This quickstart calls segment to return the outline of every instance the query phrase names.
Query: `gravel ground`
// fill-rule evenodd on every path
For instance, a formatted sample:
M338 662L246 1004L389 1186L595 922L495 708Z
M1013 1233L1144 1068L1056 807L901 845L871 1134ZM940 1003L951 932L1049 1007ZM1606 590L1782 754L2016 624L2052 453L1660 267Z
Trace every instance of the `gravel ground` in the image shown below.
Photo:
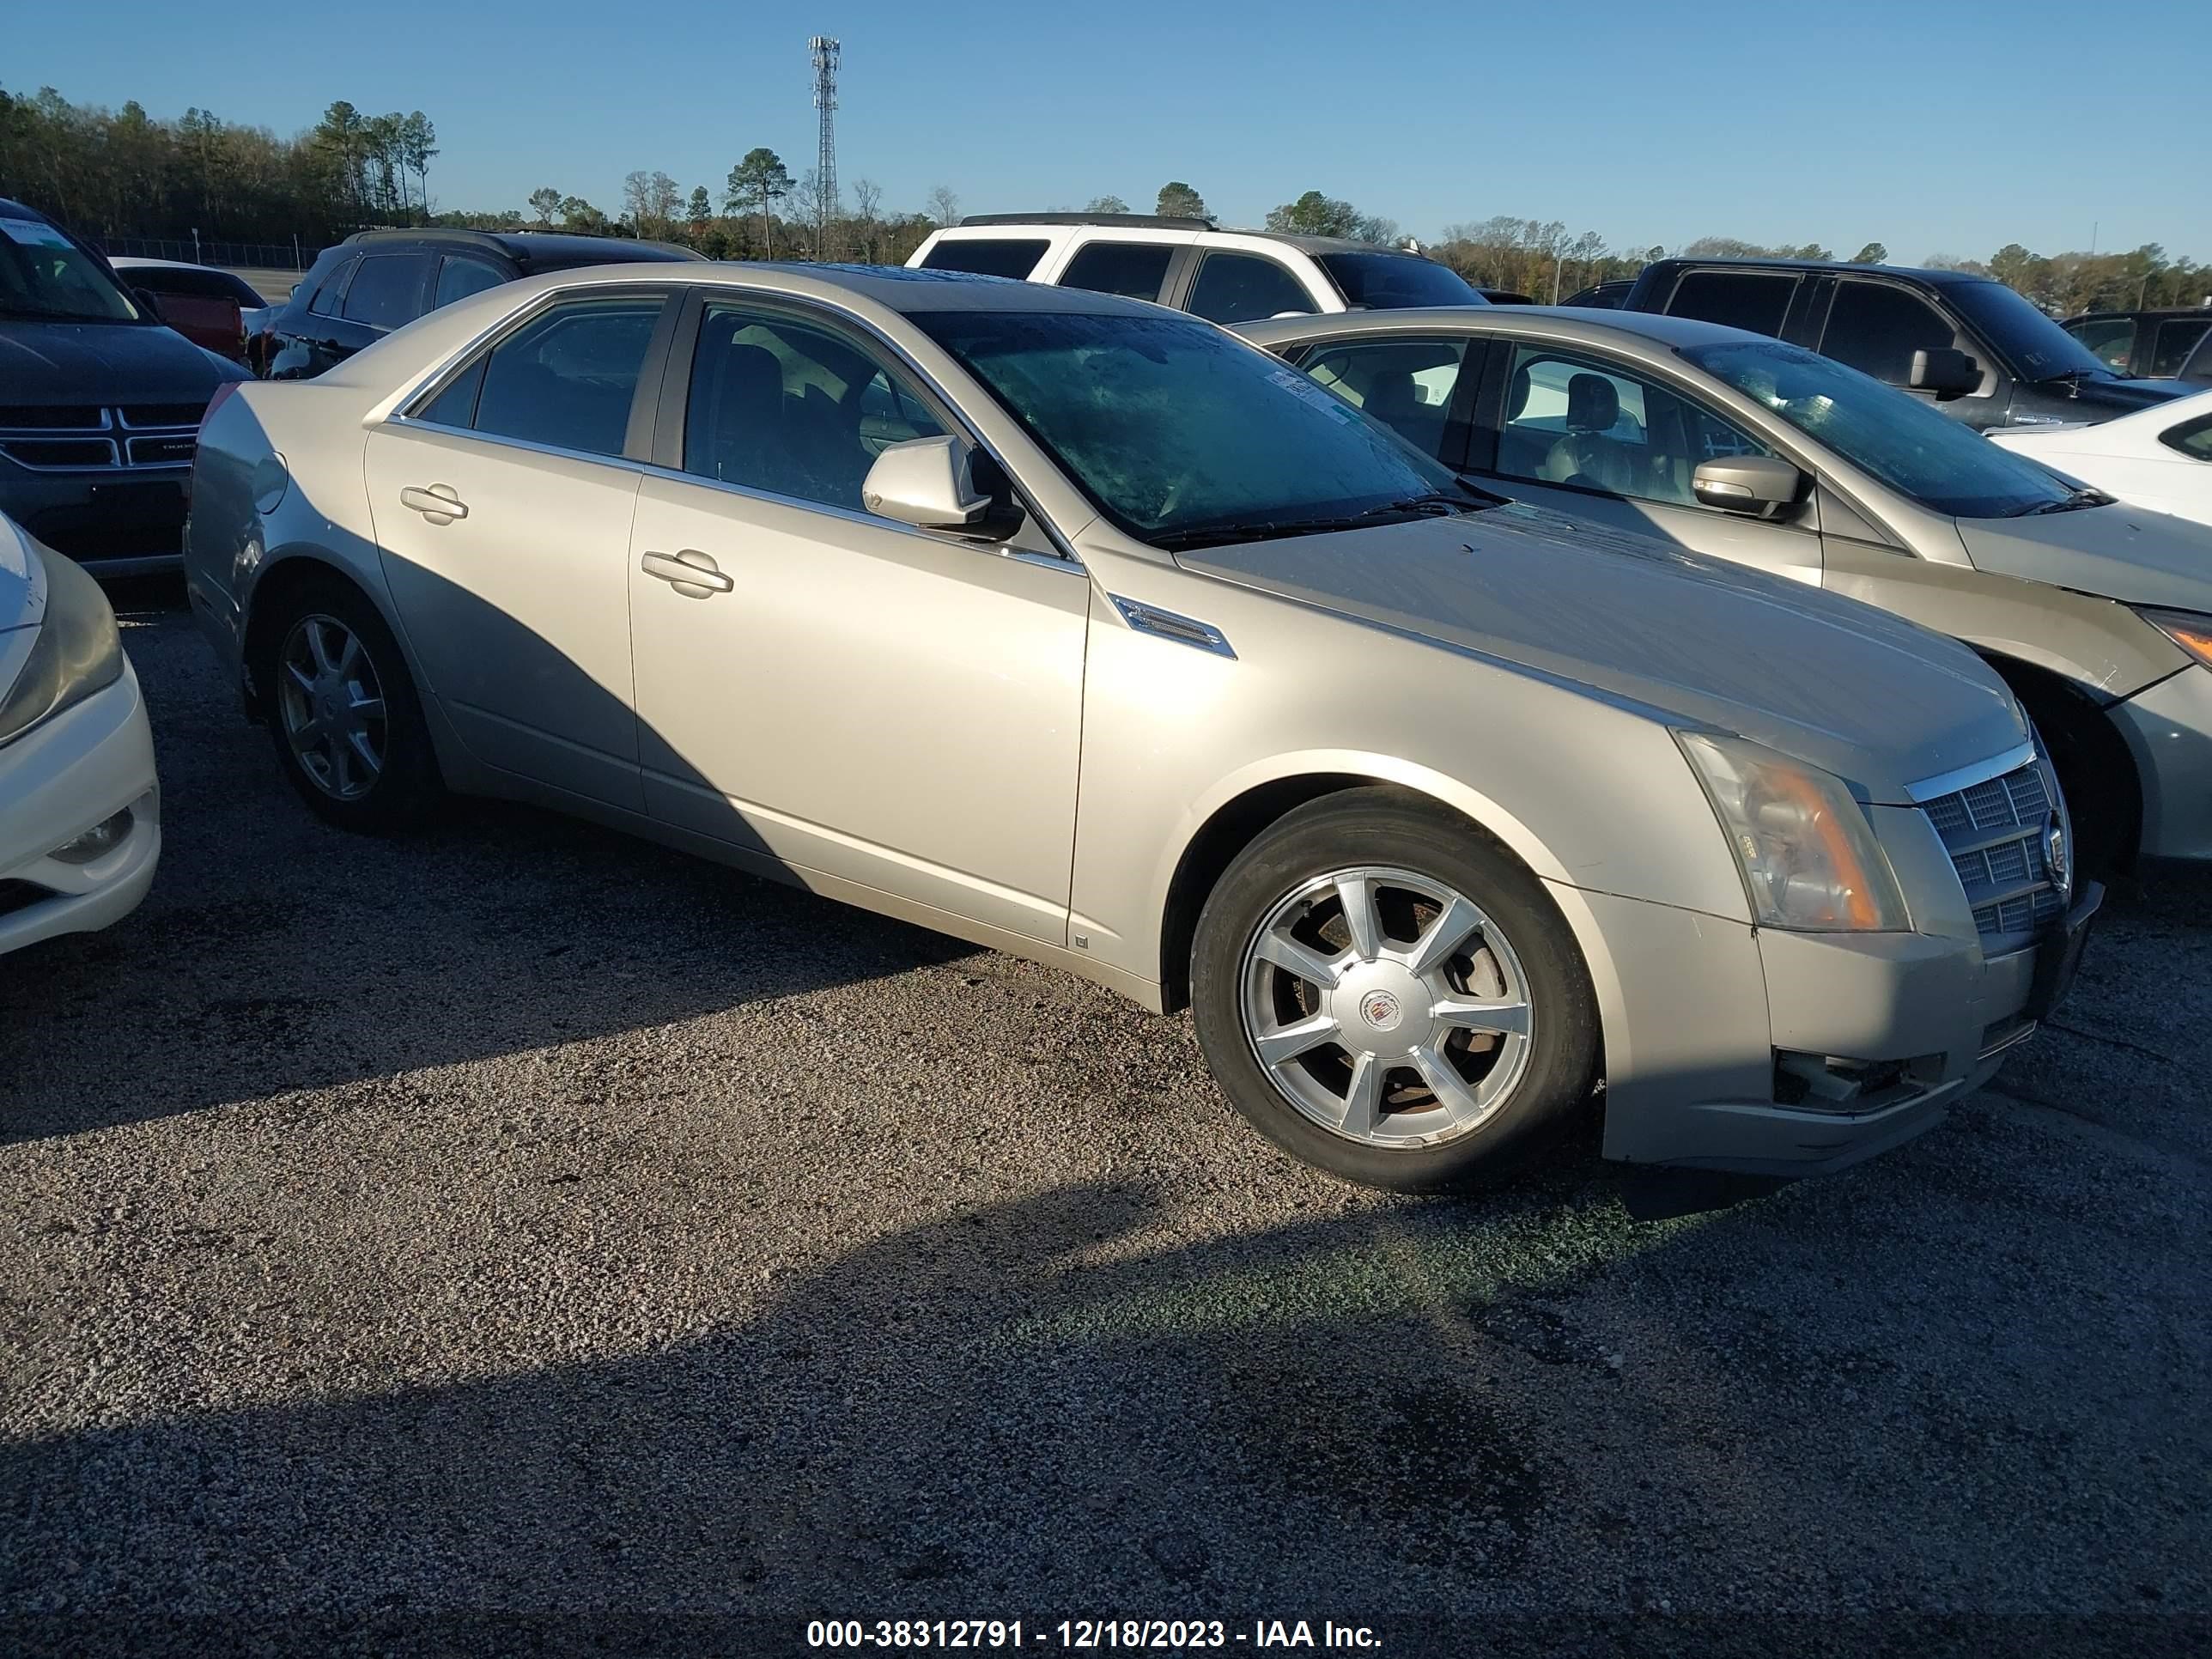
M2115 904L2062 1019L1935 1133L1852 1173L1662 1223L1631 1219L1622 1175L1577 1146L1502 1197L1419 1203L1348 1189L1285 1160L1234 1119L1203 1073L1187 1020L1152 1018L1078 980L527 811L469 806L423 840L365 842L322 827L292 799L173 598L155 591L126 635L155 714L169 837L154 896L120 927L0 962L0 1648L784 1651L806 1615L1023 1618L1219 1617L1370 1620L1393 1650L1589 1643L1577 1650L2196 1651L2212 1629L2212 1428L2205 1412L2212 1265L2212 885L2174 884Z

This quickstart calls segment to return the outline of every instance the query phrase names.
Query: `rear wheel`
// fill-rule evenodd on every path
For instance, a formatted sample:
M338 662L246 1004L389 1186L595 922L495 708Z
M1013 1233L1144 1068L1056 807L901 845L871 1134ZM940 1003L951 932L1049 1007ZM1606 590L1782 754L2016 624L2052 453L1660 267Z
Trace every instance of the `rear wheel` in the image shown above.
M256 677L265 691L270 732L284 772L307 804L327 820L348 829L380 833L411 827L434 811L442 792L427 728L397 641L369 602L339 581L317 581L284 598L282 612L261 636L268 642Z
M1450 813L1402 790L1369 787L1329 797L1292 812L1264 832L1225 872L1200 915L1193 953L1193 1003L1199 1036L1211 1066L1239 1110L1285 1151L1347 1180L1400 1190L1445 1189L1502 1173L1549 1139L1589 1097L1600 1048L1594 994L1572 934L1539 883L1508 854Z

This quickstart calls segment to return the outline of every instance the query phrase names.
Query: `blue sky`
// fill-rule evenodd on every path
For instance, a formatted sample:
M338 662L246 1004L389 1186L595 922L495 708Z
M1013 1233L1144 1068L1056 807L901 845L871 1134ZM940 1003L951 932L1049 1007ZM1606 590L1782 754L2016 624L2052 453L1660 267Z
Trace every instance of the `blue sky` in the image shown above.
M839 171L881 183L887 207L920 207L932 185L950 185L969 212L1077 204L1110 191L1142 208L1170 177L1194 183L1224 222L1255 224L1272 204L1317 187L1428 237L1446 223L1503 213L1563 221L1628 248L1723 234L1759 241L1823 241L1844 255L1878 240L1900 261L1942 252L1982 257L2012 239L2043 252L2161 241L2170 252L2212 260L2203 72L2212 62L2212 3L2185 0L2091 9L2042 0L1666 4L1400 5L1280 0L1271 9L1121 0L1111 5L821 0L799 7L677 0L619 9L583 0L387 0L379 6L179 6L172 0L105 0L99 5L23 2L8 21L0 83L18 93L51 83L77 102L138 100L164 117L198 104L230 120L296 131L340 96L367 111L422 108L437 124L442 149L429 180L441 207L520 208L531 188L550 184L616 211L624 172L658 168L715 191L738 155L765 143L799 173L815 153L805 39L817 31L842 38Z

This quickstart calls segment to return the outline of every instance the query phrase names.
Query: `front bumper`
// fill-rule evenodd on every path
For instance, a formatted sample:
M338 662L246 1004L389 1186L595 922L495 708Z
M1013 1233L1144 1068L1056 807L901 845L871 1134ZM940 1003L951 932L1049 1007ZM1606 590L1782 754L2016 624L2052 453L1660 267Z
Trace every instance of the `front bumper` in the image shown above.
M1936 1125L1953 1103L1988 1081L2008 1049L2033 1033L2042 945L1985 958L1976 937L1921 933L1810 935L1759 928L1631 900L1583 895L1609 948L1614 975L1604 992L1607 1074L1604 1155L1626 1161L1791 1177L1827 1173L1889 1149ZM1824 1062L1836 1063L1839 1075L1865 1066L1878 1082L1856 1095L1839 1082L1832 1096L1802 1084L1808 1070L1826 1081ZM2077 902L2064 926L2085 927L2102 897L2094 887Z
M0 749L0 955L60 934L103 929L131 913L143 901L154 878L161 847L159 796L147 713L135 672L127 663L120 680ZM130 829L118 843L89 863L74 864L51 857L52 851L125 809L132 815Z
M2142 823L2140 854L2145 860L2192 864L2212 863L2212 667L2190 666L2107 710L2134 757L2142 791Z
M173 571L180 568L189 465L46 471L15 467L0 459L0 507L46 545L104 578Z

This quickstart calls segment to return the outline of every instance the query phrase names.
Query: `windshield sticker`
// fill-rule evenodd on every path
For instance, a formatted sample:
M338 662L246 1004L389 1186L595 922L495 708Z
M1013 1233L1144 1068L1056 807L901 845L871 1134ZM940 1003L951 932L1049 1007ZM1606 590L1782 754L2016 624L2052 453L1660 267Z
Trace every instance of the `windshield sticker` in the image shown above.
M1358 418L1357 411L1346 403L1303 374L1289 369L1278 369L1269 375L1270 380L1304 401L1328 413L1332 418L1346 424L1355 423Z
M71 245L58 228L41 222L18 218L0 216L0 232L14 241L23 246L68 248Z

